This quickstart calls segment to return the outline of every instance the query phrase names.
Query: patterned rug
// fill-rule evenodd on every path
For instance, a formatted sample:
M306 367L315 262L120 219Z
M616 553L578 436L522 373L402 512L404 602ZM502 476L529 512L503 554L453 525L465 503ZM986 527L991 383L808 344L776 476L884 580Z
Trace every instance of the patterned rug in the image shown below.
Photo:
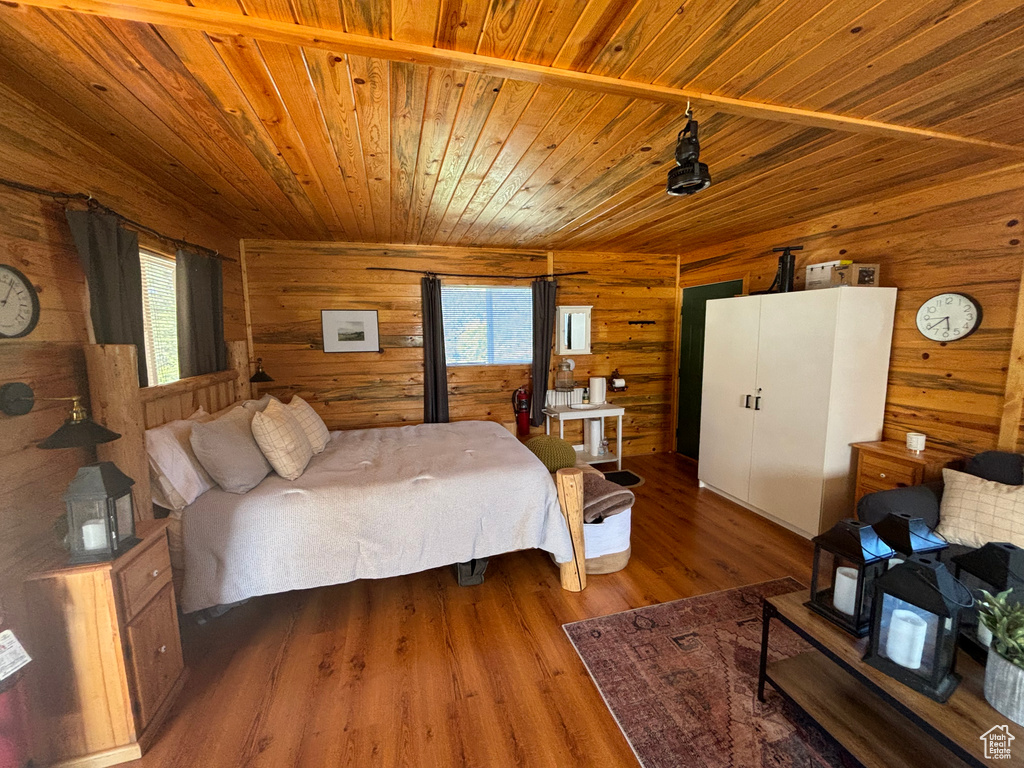
M799 590L802 585L791 579L782 579L568 624L563 626L644 768L856 768L860 763L768 685L763 705L756 697L761 632L762 598ZM772 624L769 660L787 658L809 649L808 644L778 622Z

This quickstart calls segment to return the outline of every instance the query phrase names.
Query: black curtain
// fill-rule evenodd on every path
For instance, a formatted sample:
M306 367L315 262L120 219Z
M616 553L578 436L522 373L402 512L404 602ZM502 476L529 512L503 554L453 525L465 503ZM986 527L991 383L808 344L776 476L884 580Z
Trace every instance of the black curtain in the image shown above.
M139 385L148 386L145 347L141 269L137 233L122 228L117 217L94 211L69 211L65 213L88 284L91 320L96 344L134 344L137 348Z
M225 370L227 366L223 327L222 265L219 259L197 254L179 249L176 255L176 283L178 350L180 376L184 378Z
M532 375L533 388L531 406L531 425L540 426L544 421L543 411L545 403L556 314L556 302L557 280L533 280L532 285L533 352Z
M441 282L437 277L425 276L421 281L422 310L423 320L424 380L424 423L445 423L449 421L449 413L447 383L447 372L442 311Z

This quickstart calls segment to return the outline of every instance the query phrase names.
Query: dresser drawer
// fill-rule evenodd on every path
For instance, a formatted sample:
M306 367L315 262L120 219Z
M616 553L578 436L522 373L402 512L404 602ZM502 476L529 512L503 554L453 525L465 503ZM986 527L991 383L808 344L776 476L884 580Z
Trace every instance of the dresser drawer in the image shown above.
M125 621L131 621L162 588L170 582L171 574L169 549L166 536L160 536L145 550L139 553L124 567L116 573L124 613Z
M858 482L865 485L869 484L878 488L878 490L915 485L922 483L922 468L917 465L904 463L888 457L862 453L860 457Z
M135 708L140 732L146 727L182 673L184 668L173 590L169 582L160 591L127 626L128 661L135 694Z

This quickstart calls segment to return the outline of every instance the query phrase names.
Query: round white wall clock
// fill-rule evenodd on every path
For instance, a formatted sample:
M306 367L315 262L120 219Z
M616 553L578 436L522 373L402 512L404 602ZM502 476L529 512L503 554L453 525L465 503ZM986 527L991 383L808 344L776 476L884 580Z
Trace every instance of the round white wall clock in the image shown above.
M37 293L28 278L18 270L10 266L0 264L0 337L13 338L26 336L34 329L39 319L40 307Z
M931 340L941 342L955 341L966 337L976 330L981 320L981 307L975 300L965 294L955 293L942 293L931 298L921 305L916 318L917 326L922 335Z

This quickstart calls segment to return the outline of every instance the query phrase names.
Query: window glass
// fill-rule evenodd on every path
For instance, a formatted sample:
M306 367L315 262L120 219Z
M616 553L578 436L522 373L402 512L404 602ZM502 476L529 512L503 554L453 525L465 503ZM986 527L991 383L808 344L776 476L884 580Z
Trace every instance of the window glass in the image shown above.
M497 365L528 364L532 362L532 292L531 288L479 286L442 286L442 303L446 358L448 365Z
M146 363L150 385L162 385L179 379L177 328L175 264L173 259L148 251L140 251L141 262Z

